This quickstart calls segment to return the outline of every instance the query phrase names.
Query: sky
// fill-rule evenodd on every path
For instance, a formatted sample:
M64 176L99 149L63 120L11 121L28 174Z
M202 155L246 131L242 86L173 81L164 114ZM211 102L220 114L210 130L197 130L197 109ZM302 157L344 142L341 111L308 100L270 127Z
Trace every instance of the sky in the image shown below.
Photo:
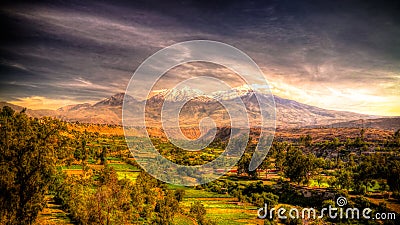
M323 108L377 115L400 116L400 13L400 3L395 1L350 0L344 1L319 1L315 0L299 1L282 0L254 1L219 0L213 1L105 1L59 1L37 3L21 2L2 2L0 10L1 26L3 30L0 35L0 101L5 101L35 109L43 108L54 109L66 105L86 102L93 103L116 93L124 92L133 73L146 58L163 48L179 42L193 40L212 40L226 43L239 49L251 57L260 67L269 83L273 94ZM164 79L168 84L168 78L184 77L188 70L196 71L192 64L176 70ZM218 69L215 76L230 79L234 82L235 77L223 69Z

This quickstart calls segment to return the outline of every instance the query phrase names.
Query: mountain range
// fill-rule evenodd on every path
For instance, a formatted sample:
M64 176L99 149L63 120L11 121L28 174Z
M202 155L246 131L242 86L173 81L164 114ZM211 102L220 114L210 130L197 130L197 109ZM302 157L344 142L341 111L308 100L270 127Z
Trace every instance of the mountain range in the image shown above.
M257 91L244 86L225 91L221 91L206 95L200 91L186 87L180 89L164 90L146 100L146 121L148 125L156 127L161 126L161 108L164 102L178 103L188 101L184 106L179 115L180 121L183 125L192 126L197 126L201 119L206 116L210 117L216 122L217 126L224 126L229 125L230 118L227 112L224 108L217 100L233 101L240 97L246 107L250 123L256 126L260 125L259 107L256 96L256 91L261 97L261 101L266 101L270 100L271 96ZM377 116L361 114L351 112L330 110L304 104L296 101L274 96L276 111L276 126L279 128L288 128L311 127L327 126L342 127L367 126L376 127L387 129L400 129L399 118ZM141 100L137 100L130 96L123 93L119 93L93 104L88 103L64 106L56 110L33 110L27 109L26 114L34 117L49 116L72 122L78 121L84 123L109 124L121 125L122 105L124 101L132 108L136 107ZM8 105L18 111L22 110L22 107L10 104L5 102L1 102L0 106ZM370 121L365 123L359 121Z

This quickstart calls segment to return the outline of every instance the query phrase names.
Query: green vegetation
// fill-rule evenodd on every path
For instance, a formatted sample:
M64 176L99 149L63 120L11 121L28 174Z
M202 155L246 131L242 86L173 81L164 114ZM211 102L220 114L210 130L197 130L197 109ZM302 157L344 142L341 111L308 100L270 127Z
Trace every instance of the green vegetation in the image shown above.
M0 224L30 224L35 221L39 212L42 210L45 204L45 194L48 190L56 171L55 169L57 153L62 150L63 142L62 144L63 137L59 136L59 131L64 128L62 123L46 118L40 120L29 118L23 113L15 113L10 107L4 107L0 114L1 131L0 142L0 177Z
M36 119L27 117L24 112L17 113L5 106L1 112L0 185L0 224L42 224L49 217L43 212L52 207L57 207L52 217L67 224L265 224L283 223L288 224L299 224L300 220L265 220L257 219L257 209L267 203L269 208L282 205L286 207L313 207L318 209L328 204L334 204L337 197L345 196L353 207L370 207L375 212L400 212L400 186L400 131L394 132L381 138L371 135L371 131L360 129L354 137L347 136L342 138L326 136L322 139L309 134L274 141L268 156L257 170L249 171L248 166L255 147L255 141L250 141L242 158L231 172L215 181L197 187L183 187L160 182L145 173L131 156L126 146L124 137L120 134L110 134L109 129L105 124L106 134L97 128L93 132L90 124L71 124L48 118ZM175 162L186 165L199 165L211 161L220 155L227 143L219 139L202 151L194 152L187 152L160 138L152 138L153 143L160 153ZM354 220L329 220L325 219L307 222L353 224ZM381 224L382 221L367 221L371 224ZM140 144L141 138L132 137ZM387 225L395 221L384 221Z

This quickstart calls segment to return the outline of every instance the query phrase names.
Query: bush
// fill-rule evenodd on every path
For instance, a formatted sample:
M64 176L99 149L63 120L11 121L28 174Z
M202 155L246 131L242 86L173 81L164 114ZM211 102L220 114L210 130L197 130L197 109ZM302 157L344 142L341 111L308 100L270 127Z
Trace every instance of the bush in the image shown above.
M200 202L197 201L191 205L190 210L190 215L196 219L199 224L204 224L205 220L206 209L205 209L204 205Z
M392 197L396 199L396 200L400 200L400 193L396 191L397 192L393 192Z

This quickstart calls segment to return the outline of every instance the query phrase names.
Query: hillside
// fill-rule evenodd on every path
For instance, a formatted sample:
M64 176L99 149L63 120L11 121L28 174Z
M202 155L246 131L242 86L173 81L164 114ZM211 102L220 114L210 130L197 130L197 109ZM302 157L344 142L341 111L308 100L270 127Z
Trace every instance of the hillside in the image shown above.
M385 130L396 130L400 129L400 117L391 117L389 118L384 118L370 119L362 120L362 119L345 122L336 123L332 124L331 125L332 128L339 128L346 127L350 128L354 127L375 128Z
M182 89L167 90L151 97L147 100L146 111L146 121L149 126L160 127L161 115L161 108L164 102L178 105L183 102L187 101L180 113L180 121L182 126L193 126L197 127L200 120L205 117L211 117L215 122L218 127L230 126L230 117L223 105L216 100L235 101L239 98L244 102L250 122L255 127L261 125L261 119L259 115L260 110L256 96L254 91L242 87L235 89L214 93L210 97L198 91L186 87ZM276 108L276 124L277 128L315 127L323 126L346 127L361 127L364 125L359 121L363 121L370 127L385 129L394 129L399 127L399 118L380 118L376 116L367 115L350 112L329 110L305 104L292 100L274 96L274 100ZM51 116L67 121L73 122L78 121L84 123L109 124L121 125L122 106L125 97L125 104L128 104L131 111L136 112L140 101L123 93L119 93L102 100L94 104L89 103L65 106L55 110L27 110L27 114L34 117ZM260 100L270 104L269 95L257 92L260 96ZM22 107L2 102L0 106L8 105L18 111L22 110ZM139 119L133 116L132 123Z

